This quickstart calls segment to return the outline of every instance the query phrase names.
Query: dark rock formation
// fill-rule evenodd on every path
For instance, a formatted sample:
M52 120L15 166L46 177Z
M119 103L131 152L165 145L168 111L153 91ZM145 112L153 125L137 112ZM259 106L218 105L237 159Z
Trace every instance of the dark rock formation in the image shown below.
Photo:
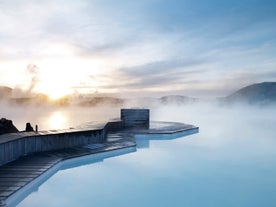
M19 132L17 128L13 125L12 121L5 118L1 118L0 121L0 135L3 134L8 133L12 133Z
M28 132L34 131L34 130L30 123L28 123L30 122L26 123L26 126L25 131Z

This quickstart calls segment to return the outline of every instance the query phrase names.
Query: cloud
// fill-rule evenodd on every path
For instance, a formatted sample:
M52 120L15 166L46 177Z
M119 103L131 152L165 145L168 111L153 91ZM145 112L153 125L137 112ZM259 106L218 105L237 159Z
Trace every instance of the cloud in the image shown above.
M196 68L196 66L203 64L205 60L186 60L181 59L177 60L160 61L152 62L146 64L133 66L132 67L122 68L117 71L116 80L120 80L117 84L111 83L105 86L105 88L112 88L116 87L118 89L123 89L123 88L131 90L134 89L142 89L144 90L149 88L160 87L160 91L161 89L170 86L171 89L175 85L179 85L184 82L188 80L194 74L202 73L203 71Z
M215 90L211 81L217 82L240 72L248 76L245 80L254 76L253 80L258 81L274 77L269 73L276 65L276 61L271 61L276 54L276 30L274 26L276 21L276 1L268 0L221 1L217 0L206 1L178 0L171 2L164 0L146 1L148 0L134 1L118 0L115 5L113 0L78 1L68 0L55 1L51 0L43 0L39 1L31 0L27 2L18 0L10 1L0 1L0 65L0 78L8 66L19 60L26 63L31 62L38 63L43 62L42 70L49 70L45 65L53 59L63 59L63 61L75 59L82 60L90 59L102 63L98 70L107 67L106 73L112 73L111 77L101 74L85 85L100 89L133 90L159 88L161 90L167 88L177 91L190 85L199 88L209 87ZM75 68L86 77L92 74L81 68ZM260 76L251 75L261 71L267 71ZM229 82L231 88L235 83ZM71 87L78 86L75 82ZM59 50L54 46L61 46ZM117 81L111 80L115 77ZM93 84L93 80L98 84ZM21 64L18 68L22 68Z
M200 65L206 62L206 60L198 59L176 59L172 60L167 60L157 61L135 66L122 68L119 70L128 76L134 77L138 76L142 76L144 77L150 75L156 75L160 73L169 73L173 71L182 70L185 68L191 68L191 67Z
M177 86L177 88L181 88L195 79L198 75L207 72L199 67L205 60L177 60L173 61L169 60L167 61L161 61L153 62L142 65L137 65L132 67L126 68L122 68L113 73L97 76L91 76L91 81L101 83L99 87L101 89L108 90L112 90L116 89L116 92L135 91L143 91L162 90L166 91L170 89L171 90L175 90ZM89 82L87 85L89 86Z

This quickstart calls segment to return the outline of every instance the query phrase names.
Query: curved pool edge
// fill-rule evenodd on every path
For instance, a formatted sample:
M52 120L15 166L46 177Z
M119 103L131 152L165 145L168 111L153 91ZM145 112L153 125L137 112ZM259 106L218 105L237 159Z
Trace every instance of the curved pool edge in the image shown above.
M5 204L9 207L13 207L17 205L22 201L29 195L32 193L37 191L41 185L54 175L59 171L90 164L103 161L106 159L130 153L136 152L136 147L134 146L129 146L131 147L126 147L118 149L112 149L108 151L104 151L91 154L87 155L79 156L70 158L66 158L60 161L33 180L15 192L5 200Z

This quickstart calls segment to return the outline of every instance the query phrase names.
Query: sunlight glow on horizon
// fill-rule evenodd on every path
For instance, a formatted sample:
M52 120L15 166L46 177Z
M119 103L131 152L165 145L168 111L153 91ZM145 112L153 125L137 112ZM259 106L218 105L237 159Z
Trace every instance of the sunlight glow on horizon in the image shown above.
M14 62L13 60L9 61L6 61L5 65L6 71L5 76L1 76L0 79L1 85L19 89L28 93L30 92L35 93L44 93L52 99L57 99L67 95L75 93L77 91L86 91L88 92L93 91L95 92L102 83L92 80L91 77L96 77L100 75L104 75L107 71L105 62L103 60L92 58L85 58L77 56L68 55L69 53L73 55L73 52L64 52L68 48L61 46L57 46L57 54L65 54L61 57L46 57L36 60L30 61L31 65L35 65L38 69L36 73L30 73L27 68L30 63L25 60ZM83 88L87 87L87 90L82 90L81 85ZM50 47L54 50L55 50L55 47Z
M84 84L91 80L87 80L90 75L97 75L100 71L96 69L101 67L99 63L93 60L85 60L78 58L65 58L59 59L49 60L41 63L41 76L40 74L41 79L36 89L39 92L47 94L50 98L55 99L74 93L73 86L79 85L83 83ZM97 87L96 85L93 86ZM82 72L79 71L82 70Z
M61 129L65 127L66 122L66 118L65 118L64 114L63 114L60 112L55 112L50 116L49 120L49 124L51 129Z

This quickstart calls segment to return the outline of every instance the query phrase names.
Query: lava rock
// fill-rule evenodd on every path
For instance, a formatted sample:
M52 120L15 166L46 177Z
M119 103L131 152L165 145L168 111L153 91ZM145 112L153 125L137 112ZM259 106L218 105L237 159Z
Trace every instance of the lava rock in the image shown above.
M26 126L25 131L28 132L34 131L34 130L30 123L28 123L30 122L26 123Z
M19 132L17 128L14 126L12 121L5 118L1 118L0 121L0 136L1 134L12 133Z

